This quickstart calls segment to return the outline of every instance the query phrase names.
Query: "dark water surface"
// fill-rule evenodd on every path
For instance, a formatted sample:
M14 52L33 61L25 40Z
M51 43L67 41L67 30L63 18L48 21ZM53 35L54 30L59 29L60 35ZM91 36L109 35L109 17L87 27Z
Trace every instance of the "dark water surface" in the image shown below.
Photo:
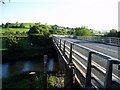
M27 60L25 61L18 61L12 62L2 63L4 64L0 65L0 69L2 66L2 77L7 77L11 75L16 74L27 71L43 71L44 69L44 65L43 60ZM56 62L55 60L57 59L51 58L49 59L48 60L48 65L47 63L48 68L48 71L58 71L59 67L59 65L58 61Z

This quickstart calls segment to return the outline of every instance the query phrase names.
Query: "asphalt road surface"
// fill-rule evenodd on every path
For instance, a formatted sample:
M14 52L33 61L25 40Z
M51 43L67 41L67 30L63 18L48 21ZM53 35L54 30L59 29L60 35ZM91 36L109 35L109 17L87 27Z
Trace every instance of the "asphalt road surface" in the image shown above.
M106 44L93 42L89 41L86 41L75 39L65 37L62 39L65 39L72 42L82 45L89 48L103 53L112 57L120 59L119 53L120 49L120 47Z

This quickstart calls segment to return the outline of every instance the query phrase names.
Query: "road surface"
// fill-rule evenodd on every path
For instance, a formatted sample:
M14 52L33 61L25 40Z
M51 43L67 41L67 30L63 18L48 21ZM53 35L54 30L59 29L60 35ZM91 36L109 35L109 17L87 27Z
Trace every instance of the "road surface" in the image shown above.
M120 47L116 46L109 45L101 43L92 42L90 41L86 41L75 39L64 37L63 39L76 43L84 46L89 48L103 53L112 57L120 59L120 56L118 56L120 49Z

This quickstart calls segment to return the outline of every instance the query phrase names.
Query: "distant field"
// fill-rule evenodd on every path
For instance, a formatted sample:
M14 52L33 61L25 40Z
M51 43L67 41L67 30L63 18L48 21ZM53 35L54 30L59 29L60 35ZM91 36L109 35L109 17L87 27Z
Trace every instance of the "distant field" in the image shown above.
M20 28L7 28L9 29L3 28L4 29L0 30L0 33L4 33L9 32L16 33L16 31L19 31L20 33L24 32L28 32L29 30L30 29Z
M30 25L36 25L33 23L22 23L24 24L26 28L30 28ZM20 26L21 23L17 23L13 24L12 23L8 26Z

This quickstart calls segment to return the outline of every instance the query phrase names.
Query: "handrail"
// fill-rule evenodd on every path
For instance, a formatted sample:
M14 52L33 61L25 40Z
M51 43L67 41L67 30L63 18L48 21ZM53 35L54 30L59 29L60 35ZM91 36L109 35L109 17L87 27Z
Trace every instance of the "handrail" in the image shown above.
M108 43L108 44L120 46L120 38L118 37L97 37L93 36L95 37L91 36L88 37L84 36L75 36L77 40L78 39L89 41L93 41L97 42Z
M92 73L91 75L91 69L93 68L97 70L98 72L102 73L105 77L104 87L102 82L102 86L105 88L107 88L111 87L112 79L113 76L114 80L116 80L116 77L114 77L115 75L113 74L112 76L112 68L113 64L120 64L120 60L112 57L108 55L102 53L88 48L84 46L82 46L78 44L74 43L70 41L66 41L66 40L59 37L55 37L54 35L53 40L54 44L56 44L58 46L59 43L59 49L62 50L63 54L64 55L66 51L66 48L70 50L69 57L68 56L69 60L69 63L73 63L74 59L76 62L75 57L74 55L73 57L73 53L81 57L88 63L87 70L86 72L90 74L85 74L88 75L86 79L86 82L85 87L91 87L91 79L94 78L94 79L97 78L92 76L96 76ZM103 58L107 60L107 63L106 74L104 70L99 67L96 67L95 64L94 60L92 65L92 62L91 64L92 57L91 57L93 54ZM75 50L74 50L73 46L76 46L81 48L89 52L89 58L87 57L88 59L87 60L83 58L82 53L80 56L80 53ZM66 42L70 44L69 47L66 43ZM63 47L63 49L60 48ZM118 83L120 83L119 81ZM78 60L77 61L78 63Z

